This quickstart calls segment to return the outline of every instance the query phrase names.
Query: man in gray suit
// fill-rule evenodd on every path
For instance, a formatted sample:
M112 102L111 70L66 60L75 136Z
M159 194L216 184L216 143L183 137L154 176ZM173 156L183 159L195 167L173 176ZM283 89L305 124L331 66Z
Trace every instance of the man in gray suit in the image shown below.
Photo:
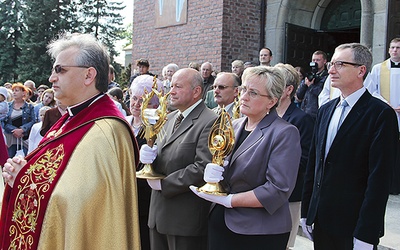
M240 79L236 74L232 73L221 72L217 76L214 82L213 87L213 96L215 101L219 106L212 110L218 114L223 106L226 112L232 117L233 108L235 99L238 95L238 90Z
M207 225L210 203L199 198L190 191L189 186L193 185L200 186L204 184L203 175L204 169L207 163L211 162L211 154L208 148L208 136L212 125L217 117L215 113L206 107L202 99L203 79L198 71L188 68L178 70L173 76L170 94L170 102L177 110L169 114L167 122L164 126L165 132L164 138L158 141L156 146L150 148L145 144L140 151L140 160L144 163L152 163L155 171L166 176L161 180L147 180L152 189L149 215L150 239L152 249L162 250L167 249L207 249ZM176 121L182 114L184 118L178 126Z

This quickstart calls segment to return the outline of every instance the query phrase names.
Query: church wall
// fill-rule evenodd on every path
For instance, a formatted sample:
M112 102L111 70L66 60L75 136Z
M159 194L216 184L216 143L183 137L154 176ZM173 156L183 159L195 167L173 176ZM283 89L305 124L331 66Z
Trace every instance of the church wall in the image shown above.
M150 64L150 72L161 75L162 68L169 63L175 63L181 68L187 67L190 62L194 61L200 63L205 61L209 61L216 66L220 65L221 58L222 16L222 1L202 0L204 1L187 1L187 23L179 25L160 28L156 28L155 15L155 5L158 1L145 0L135 1L134 5L133 36L133 47L132 54L133 60L140 58L145 58L149 60ZM164 6L169 2L175 2L175 0L164 0Z
M230 64L233 60L240 59L244 61L252 61L258 65L258 53L260 46L271 48L274 54L272 62L274 64L283 61L285 38L285 23L289 22L298 25L315 29L319 29L322 16L325 8L331 0L301 0L297 1L285 0L270 0L266 1L267 6L265 19L266 23L264 30L264 44L260 44L262 31L261 24L261 1L247 0L187 0L187 23L179 25L157 28L155 19L156 11L155 4L159 1L143 0L139 1L135 0L134 7L133 47L132 54L133 61L139 58L145 58L149 60L151 65L150 71L159 75L166 64L173 62L182 68L187 66L191 61L201 63L208 60L213 64L216 71L230 71ZM364 34L372 34L372 50L375 64L387 57L386 39L387 27L387 1L373 0L360 0L363 6L368 2L372 5L370 12L362 15L373 15L373 24L368 23L371 28L363 29ZM178 0L162 0L166 2L174 2Z
M326 6L332 1L330 0L301 0L297 1L287 0L271 0L267 2L267 24L265 28L266 32L265 41L266 39L266 46L271 48L274 53L273 64L283 61L284 55L285 29L284 24L286 22L314 29L319 29L321 20ZM362 6L366 7L368 4L372 4L372 12L367 14L365 9L363 14L365 19L369 15L373 15L373 24L367 23L373 28L366 30L366 37L372 34L372 43L373 65L382 61L388 56L386 47L387 17L388 14L387 9L387 1L375 0L360 0ZM365 41L359 41L363 43Z
M224 71L231 71L231 62L237 59L244 61L251 61L257 65L259 62L258 57L259 57L261 25L261 1L247 0L225 0L224 3L223 32L222 41L221 69Z

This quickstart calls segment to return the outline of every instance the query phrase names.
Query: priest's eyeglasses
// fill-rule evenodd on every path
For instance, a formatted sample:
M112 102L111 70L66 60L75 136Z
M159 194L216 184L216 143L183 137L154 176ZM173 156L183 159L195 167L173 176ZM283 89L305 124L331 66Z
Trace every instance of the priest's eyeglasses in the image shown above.
M58 73L57 74L62 72L66 70L64 68L70 67L85 68L89 68L89 66L77 65L55 65L52 70L52 72Z

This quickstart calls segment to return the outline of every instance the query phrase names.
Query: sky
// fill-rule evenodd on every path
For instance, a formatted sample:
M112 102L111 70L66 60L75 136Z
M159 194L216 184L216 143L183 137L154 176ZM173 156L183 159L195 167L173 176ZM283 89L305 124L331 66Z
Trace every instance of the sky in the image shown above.
M122 12L121 11L121 16L124 17L124 26L125 28L128 24L133 22L133 1L135 0L122 0L123 4L126 6ZM115 62L116 61L121 64L124 65L124 52L122 51L123 47L126 43L123 39L122 41L120 41L116 42L115 47L116 45L116 49L120 54L119 56L115 58Z
M133 18L133 1L135 0L124 0L122 1L125 6L126 6L124 10L123 10L121 14L124 18L125 16L124 24L126 25L132 22Z

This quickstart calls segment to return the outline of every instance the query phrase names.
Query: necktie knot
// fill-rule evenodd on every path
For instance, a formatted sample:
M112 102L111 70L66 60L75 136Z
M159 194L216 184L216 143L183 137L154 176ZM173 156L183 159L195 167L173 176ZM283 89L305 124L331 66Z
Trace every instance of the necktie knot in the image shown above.
M185 117L181 114L178 114L180 115L176 118L174 126L174 130L172 131L175 131L179 126L184 118Z

